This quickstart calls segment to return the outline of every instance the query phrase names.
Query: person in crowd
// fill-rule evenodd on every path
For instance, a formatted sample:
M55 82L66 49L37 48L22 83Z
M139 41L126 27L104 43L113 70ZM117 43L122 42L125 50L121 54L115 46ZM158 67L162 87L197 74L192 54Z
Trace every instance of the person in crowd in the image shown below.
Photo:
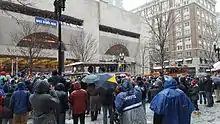
M14 115L13 116L13 123L16 124L27 124L28 118L28 113L30 105L29 100L30 93L29 92L25 90L25 84L23 82L19 82L21 83L18 83L18 90L15 91L12 95L10 103L10 107Z
M146 104L147 99L146 101L147 95L147 87L145 83L144 83L142 78L141 77L137 77L137 84L141 91L142 95L142 103L145 111L146 110L146 106L145 108Z
M116 97L114 103L115 101L115 106L117 111L120 113L121 117L120 123L123 124L146 124L147 122L143 105L142 104L142 95L141 90L134 89L132 85L128 80L124 80L120 87L120 92Z
M10 101L13 91L14 90L9 90L7 94L6 92L6 97L4 99L3 106L3 110L2 115L3 113L2 120L2 124L9 124L7 123L12 124L13 117L13 113L11 109L10 108Z
M114 89L110 88L106 90L107 89L99 88L99 91L101 102L103 113L103 124L108 124L108 112L109 114L109 120L110 124L113 124L114 123L113 118L113 109L114 97L113 92L114 94Z
M177 84L177 88L181 90L187 95L188 95L188 89L185 87L184 82L185 82L184 79L186 78L181 77L179 78L175 78L177 79L173 78L177 81ZM176 80L180 80L178 81Z
M189 87L187 83L186 78L187 77L180 77L180 83L181 84L177 85L177 88L181 89L188 97L189 95L189 89L188 91Z
M64 84L60 83L58 83L55 88L55 90L60 102L59 105L59 117L57 118L58 120L58 124L65 124L66 112L69 108L68 101L68 95L65 91L65 87Z
M59 76L58 72L59 71L56 70L52 71L52 77L49 78L48 81L54 88L58 83L63 83L65 87L65 92L68 92L69 88L69 86L66 82L66 81L63 77Z
M89 95L90 100L89 104L90 103L91 118L91 121L93 121L97 120L98 114L99 109L101 108L100 103L100 99L98 89L96 88L94 83L90 84L89 84L87 88L88 95Z
M198 79L199 93L199 100L200 104L203 104L203 100L205 105L207 102L207 98L205 88L205 78L202 78Z
M80 124L85 124L85 114L88 101L88 95L86 91L82 89L80 83L77 82L73 84L74 90L69 97L69 101L71 105L72 109L73 124L78 124L78 118L80 118Z
M2 97L5 97L5 93L1 85L0 86L0 94L4 96Z
M49 83L45 80L37 80L34 89L34 94L31 95L29 100L32 106L32 112L33 124L57 124L57 119L56 121L57 113L58 111L59 113L59 99L54 90L53 91Z
M190 90L190 97L192 101L192 102L194 105L196 111L199 111L198 105L199 95L199 87L196 80L192 80L191 86L189 90Z
M3 113L3 105L4 97L2 92L0 92L0 123L2 123Z
M161 80L156 80L153 85L149 91L148 95L149 97L149 98L148 102L152 102L151 101L162 89L162 85L163 87L162 82Z
M215 85L214 90L216 98L216 103L220 103L220 84L215 82L214 87ZM220 70L217 70L215 74L216 76L216 77L220 78Z
M213 94L213 88L214 90L213 86L213 82L209 74L208 76L207 74L206 79L204 82L204 91L206 92L207 100L208 104L207 107L213 107L214 102L212 94Z
M176 82L173 78L168 76L164 76L164 86L163 84L164 89L156 95L150 104L150 108L154 113L154 115L153 124L190 124L191 115L192 111L193 113L194 107L190 100L184 92L176 87L177 83Z

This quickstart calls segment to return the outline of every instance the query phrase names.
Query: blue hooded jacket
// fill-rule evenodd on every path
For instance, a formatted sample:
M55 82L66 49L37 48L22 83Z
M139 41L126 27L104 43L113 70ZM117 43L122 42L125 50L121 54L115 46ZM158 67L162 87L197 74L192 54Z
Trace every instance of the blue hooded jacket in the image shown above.
M23 114L27 112L28 112L29 102L29 96L30 96L29 92L25 91L25 84L23 83L18 83L18 90L14 92L12 96L11 107L14 113L17 114Z
M157 94L154 98L150 104L150 109L155 113L163 116L162 124L190 124L191 118L191 114L194 110L194 107L190 100L183 91L180 90L176 88L176 81L171 77L165 76L164 90Z
M120 89L121 93L118 94L115 99L115 106L117 110L120 113L124 113L122 112L128 111L135 108L140 107L142 105L141 98L142 97L141 92L140 90L135 90L132 85L131 83L126 80L121 84Z
M1 84L0 87L0 93L4 98L6 94L5 95L4 89L3 91Z

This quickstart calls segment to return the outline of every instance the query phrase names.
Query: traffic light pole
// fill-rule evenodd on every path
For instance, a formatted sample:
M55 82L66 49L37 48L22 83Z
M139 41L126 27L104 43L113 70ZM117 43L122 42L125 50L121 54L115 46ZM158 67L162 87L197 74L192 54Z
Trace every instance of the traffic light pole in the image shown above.
M64 71L64 49L63 49L64 47L62 45L62 35L61 31L62 31L61 25L61 21L62 9L64 10L65 6L65 0L55 0L54 3L55 9L55 13L56 19L58 22L58 69L59 75L63 75L62 74Z

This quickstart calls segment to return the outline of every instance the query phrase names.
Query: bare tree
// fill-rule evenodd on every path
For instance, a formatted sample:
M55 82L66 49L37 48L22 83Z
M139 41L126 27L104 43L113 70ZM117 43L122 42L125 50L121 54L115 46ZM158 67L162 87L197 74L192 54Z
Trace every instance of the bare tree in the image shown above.
M79 32L81 33L74 35L76 36L72 35L71 37L70 44L70 50L72 55L77 59L78 59L83 62L88 62L93 60L95 56L94 56L97 52L97 43L96 39L93 38L91 34L88 34L83 31Z
M175 15L173 11L174 10L168 10L164 11L164 5L160 2L158 2L157 6L154 6L156 7L144 11L144 17L146 25L149 27L149 33L148 31L149 37L149 44L148 48L150 52L150 59L154 61L155 62L159 62L162 69L163 71L164 69L164 61L169 59L171 56L172 48L169 48L172 43L170 39L170 36L174 35L173 34L172 30L174 27L176 19L181 15Z
M44 37L42 34L36 33L40 31L40 26L29 22L23 21L18 21L17 19L17 24L19 27L19 31L17 32L12 32L11 35L12 41L14 45L15 48L8 48L8 52L14 54L14 55L17 54L23 56L26 61L26 65L30 72L32 74L33 64L36 59L37 61L44 47Z
M202 35L200 35L199 47L202 48L203 52L204 52L204 56L206 60L207 65L208 64L210 70L212 67L212 66L214 63L216 59L215 49L214 46L217 45L218 39L219 41L219 36L217 34L217 30L215 26L212 26L208 24L205 24L207 33L206 33Z

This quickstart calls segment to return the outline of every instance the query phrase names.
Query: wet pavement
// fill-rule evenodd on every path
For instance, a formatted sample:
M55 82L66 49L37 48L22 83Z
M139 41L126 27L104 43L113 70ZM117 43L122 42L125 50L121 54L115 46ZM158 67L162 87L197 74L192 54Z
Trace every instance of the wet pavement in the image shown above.
M220 124L220 104L215 104L214 107L210 108L209 108L204 105L199 105L199 107L201 114L199 115L192 114L192 117L191 124ZM98 116L98 120L93 122L91 122L90 116L86 116L86 124L102 124L102 114ZM147 115L146 115L148 120L148 124L152 124L153 117L153 113L149 108L149 104L146 105L147 111ZM73 122L72 120L68 120L67 118L66 123L67 124L72 124ZM28 123L28 124L32 124L30 119Z

